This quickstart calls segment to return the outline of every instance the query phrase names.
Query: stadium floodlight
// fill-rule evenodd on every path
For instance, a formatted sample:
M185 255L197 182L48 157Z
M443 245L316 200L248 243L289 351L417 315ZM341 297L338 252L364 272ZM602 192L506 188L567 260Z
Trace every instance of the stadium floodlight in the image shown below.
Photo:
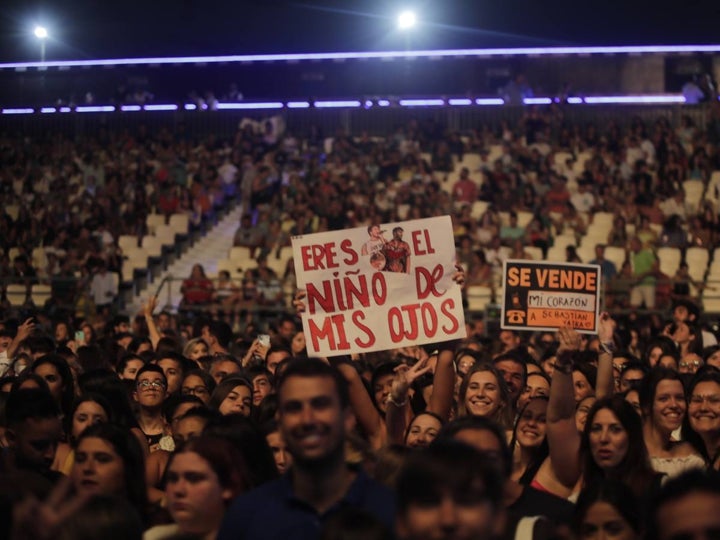
M411 11L407 10L402 12L398 16L397 23L399 30L406 30L414 27L417 21L415 13Z
M46 41L49 36L47 28L39 25L34 28L34 34L36 38L40 41L40 55L41 63L45 63L45 45Z

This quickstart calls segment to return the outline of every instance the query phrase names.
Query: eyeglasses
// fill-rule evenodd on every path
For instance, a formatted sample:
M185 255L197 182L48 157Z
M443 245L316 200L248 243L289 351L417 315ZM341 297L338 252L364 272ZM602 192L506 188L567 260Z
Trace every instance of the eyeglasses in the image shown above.
M720 394L715 394L711 395L692 395L689 400L691 404L697 405L701 405L703 402L707 401L709 405L716 406L720 405Z
M182 387L182 395L204 395L209 393L208 390L205 386L198 386L194 387Z
M679 367L684 368L698 368L702 365L701 361L696 360L694 361L682 361L679 363Z
M140 389L147 390L151 388L162 389L166 389L166 383L162 381L154 380L156 381L142 380L137 383L137 387Z

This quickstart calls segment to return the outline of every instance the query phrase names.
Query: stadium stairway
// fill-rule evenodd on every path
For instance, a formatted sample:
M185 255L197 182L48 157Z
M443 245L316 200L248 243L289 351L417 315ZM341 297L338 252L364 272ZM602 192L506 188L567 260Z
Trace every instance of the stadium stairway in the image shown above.
M180 290L182 281L190 275L192 267L196 264L202 265L207 276L212 279L217 275L218 261L226 258L233 244L234 235L239 225L242 212L242 205L238 204L220 219L216 225L209 230L151 283L136 295L124 310L128 315L133 316L141 312L143 305L151 294L156 294L161 283L165 283L159 291L158 307L176 313L182 297Z

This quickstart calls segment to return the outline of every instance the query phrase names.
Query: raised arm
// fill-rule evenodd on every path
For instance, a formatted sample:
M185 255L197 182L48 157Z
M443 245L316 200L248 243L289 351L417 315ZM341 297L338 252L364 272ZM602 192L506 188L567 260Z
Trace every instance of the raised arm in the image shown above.
M143 313L148 329L149 337L154 350L156 349L157 345L161 338L161 336L158 330L153 316L153 312L157 305L157 296L151 295L143 306Z
M386 415L385 420L387 432L387 439L390 444L404 444L404 438L406 429L408 425L408 420L412 415L411 409L408 398L409 389L413 382L419 377L429 371L430 367L427 357L426 359L417 362L412 366L402 364L395 369L395 376L393 380L386 411Z
M376 450L384 446L387 439L387 433L385 423L379 412L375 406L362 381L360 376L354 366L349 362L333 362L333 365L339 370L346 380L348 384L350 403L357 420L367 434L372 448Z
M13 358L21 342L31 335L35 327L34 317L26 319L22 324L19 325L15 336L8 347L7 356L10 360Z
M576 331L568 327L559 329L558 336L560 344L557 353L556 366L552 377L547 414L547 436L551 469L556 477L565 487L572 489L581 475L581 467L579 454L580 442L580 436L575 423L575 406L572 376L572 364L574 353L578 350L580 343L580 336Z
M600 344L596 385L595 391L597 399L613 396L614 391L614 382L612 361L614 352L616 348L613 338L616 323L607 312L603 312L600 316L599 323L598 336Z
M438 352L438 357L433 380L433 388L427 408L427 410L436 414L445 421L449 420L453 402L456 377L454 362L454 342L443 343Z

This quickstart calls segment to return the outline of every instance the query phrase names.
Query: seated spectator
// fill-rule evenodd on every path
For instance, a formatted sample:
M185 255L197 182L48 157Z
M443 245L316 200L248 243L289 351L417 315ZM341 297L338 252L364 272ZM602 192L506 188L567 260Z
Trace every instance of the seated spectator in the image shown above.
M525 235L525 229L519 226L517 213L513 211L509 216L509 224L500 228L500 237L504 245L509 246L513 245L513 240L522 239Z
M196 263L193 267L189 278L183 281L181 288L182 298L182 307L189 308L200 306L207 306L211 301L213 296L214 288L211 280L207 278L203 266Z
M262 245L262 237L252 224L252 217L248 214L246 214L241 217L240 225L234 236L233 243L234 246L247 247L250 249L250 256L253 256L256 249Z

